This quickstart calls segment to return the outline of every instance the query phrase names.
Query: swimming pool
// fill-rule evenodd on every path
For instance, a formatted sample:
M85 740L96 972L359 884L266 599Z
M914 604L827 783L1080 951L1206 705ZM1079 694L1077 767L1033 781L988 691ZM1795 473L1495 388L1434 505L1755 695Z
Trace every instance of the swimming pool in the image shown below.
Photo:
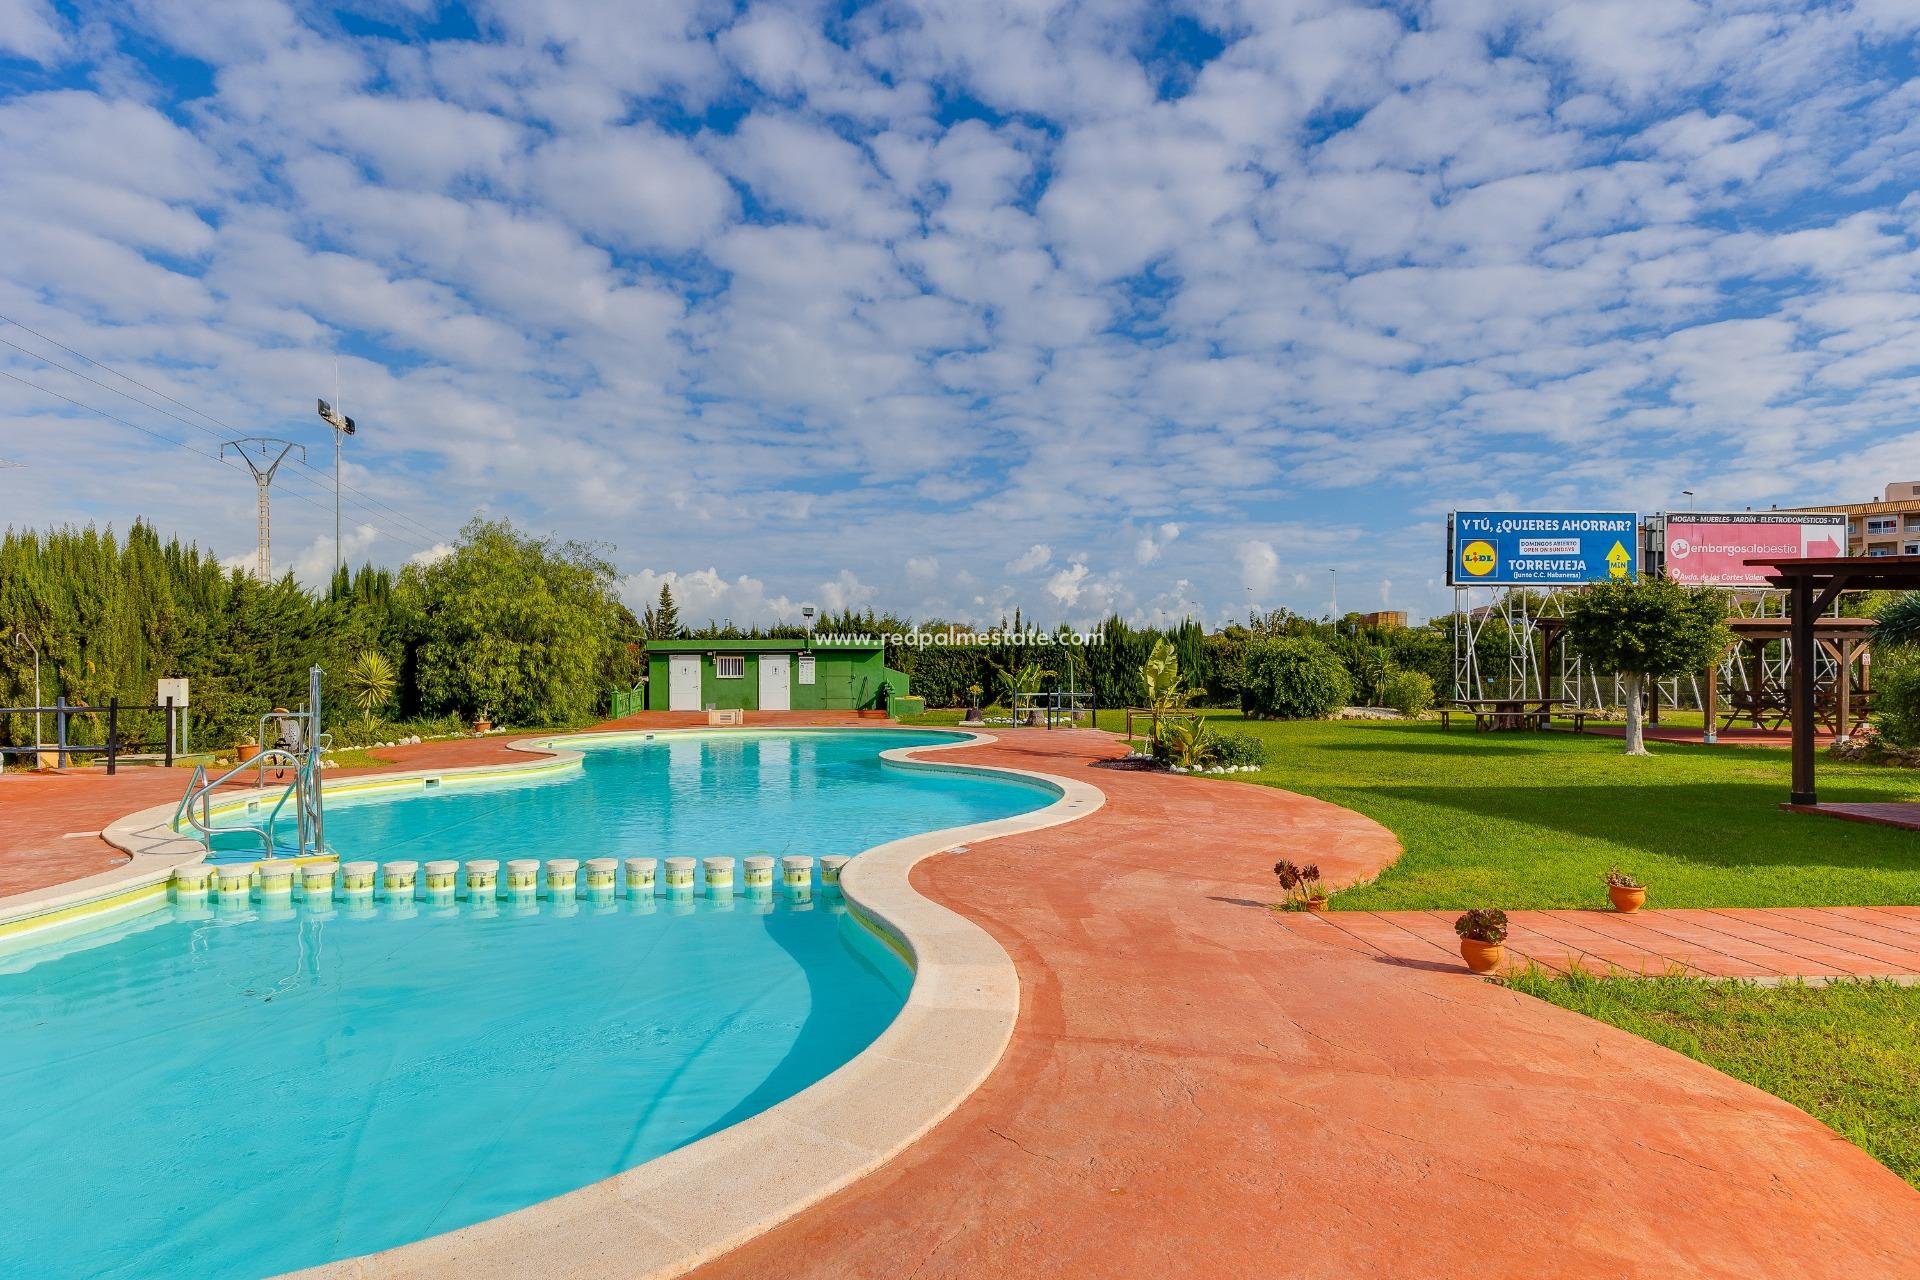
M800 901L781 893L466 901L173 904L95 932L0 959L0 1205L0 1274L253 1277L372 1251L504 1213L613 1174L754 1114L835 1070L873 1040L898 1011L910 978L830 889ZM389 858L856 852L895 837L1033 811L1056 798L1036 785L978 775L897 769L879 762L881 749L949 740L949 735L852 732L696 736L591 750L570 779L330 803L329 842L345 855Z

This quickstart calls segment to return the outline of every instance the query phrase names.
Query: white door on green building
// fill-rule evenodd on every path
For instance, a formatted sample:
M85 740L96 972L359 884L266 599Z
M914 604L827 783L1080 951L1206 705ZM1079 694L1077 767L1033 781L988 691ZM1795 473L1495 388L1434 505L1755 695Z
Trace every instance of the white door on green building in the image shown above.
M758 661L759 679L759 709L764 710L791 710L791 656L784 654L777 655L761 654Z
M669 655L669 709L676 711L697 711L701 709L701 687L700 656L696 654L683 655Z

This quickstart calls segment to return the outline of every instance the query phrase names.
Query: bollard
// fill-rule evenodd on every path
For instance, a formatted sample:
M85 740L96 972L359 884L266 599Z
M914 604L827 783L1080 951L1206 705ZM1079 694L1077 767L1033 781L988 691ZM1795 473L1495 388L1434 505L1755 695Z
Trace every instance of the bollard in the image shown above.
M586 887L590 890L611 890L615 885L617 862L614 858L601 857L586 860L585 865Z
M774 859L770 856L750 856L743 860L745 886L750 890L762 888L769 888L773 885Z
M250 890L253 868L252 864L230 864L217 867L214 872L217 891L222 895L244 894Z
M512 859L506 863L507 889L513 893L527 893L536 890L540 863L535 859Z
M303 893L309 899L331 899L339 865L337 861L328 860L305 863L301 868L300 874Z
M454 891L459 863L453 860L435 860L426 862L422 869L425 879L425 887L429 893L446 893Z
M500 863L496 860L471 860L466 863L465 873L467 887L470 897L492 896L495 892Z
M286 897L291 895L295 868L289 859L260 862L258 870L260 889L263 897Z
M341 888L348 894L370 894L373 890L377 864L371 861L352 861L341 864Z
M574 894L579 866L579 861L575 859L549 859L546 864L546 878L548 891L557 899Z
M826 855L819 858L820 874L823 885L838 885L844 868L850 858L839 855Z
M812 890L812 858L807 855L787 855L782 858L783 881L792 904L810 903Z
M403 860L383 863L381 877L383 886L389 899L399 897L412 898L420 865L416 861Z
M694 876L695 860L690 857L669 857L665 861L666 886L670 891L681 890L690 891L694 884Z
M212 868L204 864L194 864L176 868L173 873L172 882L177 896L204 896L207 892L213 876Z
M658 859L649 857L630 857L625 860L626 886L631 894L637 896L644 895L651 898L654 889Z
M734 860L731 856L710 856L702 859L702 865L709 897L731 897L732 891Z

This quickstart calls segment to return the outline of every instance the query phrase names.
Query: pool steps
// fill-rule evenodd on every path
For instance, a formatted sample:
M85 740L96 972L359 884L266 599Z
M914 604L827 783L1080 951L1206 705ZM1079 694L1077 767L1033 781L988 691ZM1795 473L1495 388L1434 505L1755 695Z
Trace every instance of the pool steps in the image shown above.
M175 901L199 901L212 894L223 902L260 900L283 905L291 900L296 885L307 902L345 897L349 904L379 896L389 902L423 900L442 907L463 896L470 901L500 897L565 901L585 900L599 908L621 897L649 900L662 893L672 908L684 903L689 910L696 892L730 910L737 897L752 910L772 910L777 882L783 898L796 905L810 903L817 879L822 888L836 890L849 857L798 855L714 855L697 858L685 856L570 859L511 859L503 863L495 859L410 861L388 861L284 858L253 863L193 864L175 868L170 881Z

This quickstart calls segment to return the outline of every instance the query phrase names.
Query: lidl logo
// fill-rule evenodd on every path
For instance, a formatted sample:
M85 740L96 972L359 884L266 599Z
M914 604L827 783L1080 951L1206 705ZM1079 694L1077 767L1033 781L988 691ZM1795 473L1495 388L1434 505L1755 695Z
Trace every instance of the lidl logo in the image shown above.
M1465 544L1460 551L1460 567L1468 574L1475 577L1484 577L1493 572L1497 565L1497 554L1492 544L1483 540L1474 540Z

